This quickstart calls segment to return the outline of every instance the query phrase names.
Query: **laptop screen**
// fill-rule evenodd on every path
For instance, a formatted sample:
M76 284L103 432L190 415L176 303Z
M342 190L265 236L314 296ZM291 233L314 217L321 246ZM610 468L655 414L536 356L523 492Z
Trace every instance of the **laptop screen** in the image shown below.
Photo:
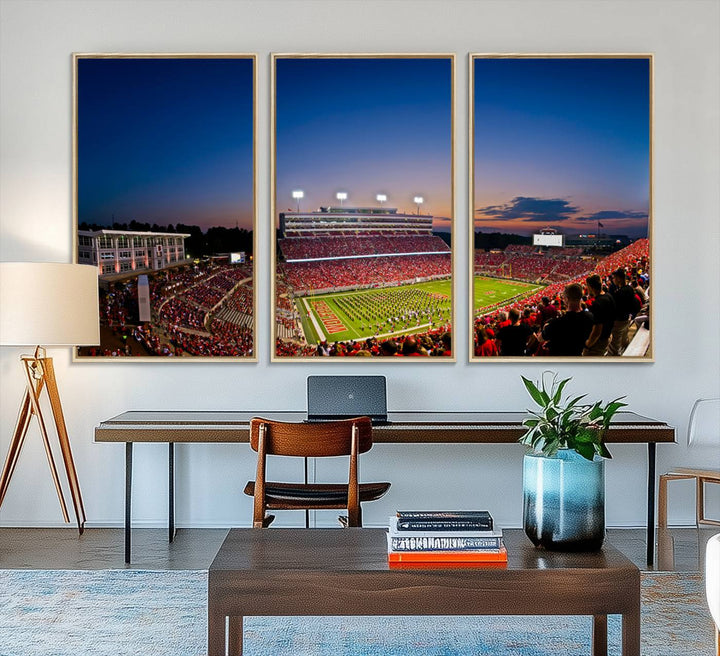
M307 404L309 420L323 420L338 419L361 416L367 416L377 421L387 420L386 381L384 376L307 376Z

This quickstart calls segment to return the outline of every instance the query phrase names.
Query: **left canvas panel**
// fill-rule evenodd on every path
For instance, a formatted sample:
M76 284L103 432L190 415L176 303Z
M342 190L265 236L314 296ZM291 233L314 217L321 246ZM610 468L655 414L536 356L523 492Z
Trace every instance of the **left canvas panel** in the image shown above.
M74 226L76 262L97 267L100 296L100 347L78 347L75 358L86 360L143 360L178 361L199 360L256 361L256 296L254 292L256 215L255 115L256 57L248 54L196 55L122 55L78 54L74 56Z

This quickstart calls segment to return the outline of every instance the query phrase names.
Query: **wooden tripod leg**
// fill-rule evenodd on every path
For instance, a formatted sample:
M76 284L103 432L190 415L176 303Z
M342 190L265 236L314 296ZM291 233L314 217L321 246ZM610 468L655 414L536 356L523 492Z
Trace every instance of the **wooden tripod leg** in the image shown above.
M38 420L52 476L60 503L63 516L65 522L70 522L68 511L60 484L57 470L51 448L48 435L39 401L39 391L42 387L42 378L36 386L32 370L33 362L37 363L39 360L33 358L23 359L27 383L27 388L30 398L31 408Z
M83 534L86 517L76 470L74 462L55 376L53 363L51 358L44 358L43 363L46 386L54 418L60 446L74 507L79 533Z
M10 444L5 462L0 479L0 505L2 505L6 493L27 433L31 416L30 392L26 389L21 405L15 429Z

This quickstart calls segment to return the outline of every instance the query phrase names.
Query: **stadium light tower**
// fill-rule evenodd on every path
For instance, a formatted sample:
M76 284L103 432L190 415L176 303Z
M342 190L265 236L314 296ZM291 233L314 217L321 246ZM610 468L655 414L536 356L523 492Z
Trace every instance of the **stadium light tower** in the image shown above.
M383 204L383 203L387 201L387 195L385 194L377 194L376 199L380 204L382 208Z
M297 206L297 211L299 214L300 210L299 202L304 196L304 192L301 190L293 190L292 193L292 197L296 200Z
M424 198L421 196L415 196L413 200L416 204L417 208L417 213L419 216L420 212L420 205L424 202Z
M348 195L347 192L336 192L336 197L340 202L341 208L343 205L343 201L347 199Z

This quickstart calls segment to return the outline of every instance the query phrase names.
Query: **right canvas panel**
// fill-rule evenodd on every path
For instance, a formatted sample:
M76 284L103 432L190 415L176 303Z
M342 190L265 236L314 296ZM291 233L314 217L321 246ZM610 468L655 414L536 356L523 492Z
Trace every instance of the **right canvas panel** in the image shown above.
M515 361L530 358L649 362L653 360L651 311L652 123L652 55L486 55L470 55L471 95L471 263L471 362L497 358Z

